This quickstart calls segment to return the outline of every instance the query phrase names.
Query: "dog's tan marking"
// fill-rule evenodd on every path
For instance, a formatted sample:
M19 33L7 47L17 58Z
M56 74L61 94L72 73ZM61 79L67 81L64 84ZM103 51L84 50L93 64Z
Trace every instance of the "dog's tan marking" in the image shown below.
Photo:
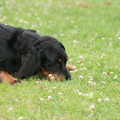
M64 76L60 75L56 74L58 73L54 74L49 73L47 70L42 67L41 68L39 72L40 75L47 77L47 78L50 82L51 78L51 77L52 76L53 77L54 77L55 80L60 79L58 80L63 81L65 79ZM66 65L66 66L69 71L73 71L73 66L71 65ZM49 77L50 74L51 74L51 75L51 76L50 75Z
M57 81L58 78L60 81L63 81L64 77L62 75L58 75L56 72L56 74L52 74L47 71L47 70L42 67L41 68L39 72L40 75L47 77L48 80L51 81L51 77L55 77L53 78ZM48 76L51 74L53 76Z
M68 57L66 57L66 60L68 60Z
M59 59L57 60L60 62L63 60Z
M12 84L19 83L23 83L21 81L14 78L9 74L8 73L4 71L0 71L0 82L3 82Z

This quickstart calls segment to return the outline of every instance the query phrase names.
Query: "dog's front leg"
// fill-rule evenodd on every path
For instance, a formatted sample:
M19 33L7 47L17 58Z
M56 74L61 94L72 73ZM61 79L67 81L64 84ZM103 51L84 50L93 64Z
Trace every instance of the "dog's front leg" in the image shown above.
M12 85L13 84L19 83L23 83L23 82L14 78L8 73L4 71L0 71L0 82L8 83Z

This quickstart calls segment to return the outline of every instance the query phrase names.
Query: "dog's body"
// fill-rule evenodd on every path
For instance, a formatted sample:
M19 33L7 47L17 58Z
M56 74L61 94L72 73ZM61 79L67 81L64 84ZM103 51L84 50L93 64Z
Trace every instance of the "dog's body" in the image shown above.
M65 49L63 45L56 39L52 37L48 36L41 36L38 34L33 30L26 30L21 28L17 28L1 24L0 25L0 69L1 73L5 72L7 72L3 74L14 73L16 72L16 76L21 78L25 78L25 77L34 75L35 74L39 73L40 69L42 68L46 70L50 73L53 74L57 74L65 77L67 81L71 76L67 68L66 67L66 62L68 59L66 52L65 54ZM0 78L1 81L4 81L3 78Z

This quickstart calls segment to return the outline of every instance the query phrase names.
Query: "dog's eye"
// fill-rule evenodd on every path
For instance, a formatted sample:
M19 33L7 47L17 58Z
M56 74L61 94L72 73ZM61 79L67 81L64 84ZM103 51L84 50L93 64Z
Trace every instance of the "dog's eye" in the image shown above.
M57 60L60 62L63 60L59 59Z

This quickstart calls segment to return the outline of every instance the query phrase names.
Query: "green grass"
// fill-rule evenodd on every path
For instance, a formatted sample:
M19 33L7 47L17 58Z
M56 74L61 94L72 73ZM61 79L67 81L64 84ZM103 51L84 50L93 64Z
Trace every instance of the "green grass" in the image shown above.
M77 72L71 73L73 80L71 81L58 82L53 81L49 82L49 81L45 79L41 79L37 76L33 76L29 78L23 80L25 84L19 85L11 86L7 84L0 84L0 120L16 120L20 119L31 120L85 120L119 120L120 118L120 1L118 0L86 0L82 2L75 0L35 0L31 1L27 0L5 0L0 2L0 23L2 23L18 27L29 29L33 29L38 30L41 35L48 35L52 36L56 38L64 44L67 53L69 57L68 65L69 64L76 66ZM92 84L88 83L90 75L93 79ZM94 105L95 109L90 109L90 105ZM48 96L53 97L48 101ZM104 71L108 75L102 75ZM110 72L114 72L112 76L110 76ZM78 78L82 74L83 79ZM35 81L39 81L39 83L35 85ZM74 40L78 41L78 43L73 43ZM80 92L84 93L81 95L77 94ZM106 55L102 58L100 57L104 54ZM83 70L83 67L87 68L87 70ZM42 97L45 101L40 101ZM83 59L79 58L83 55ZM109 99L108 101L104 100L107 98ZM81 61L78 64L77 61ZM63 95L59 95L60 92ZM98 101L99 98L102 101ZM101 83L104 81L106 83Z

